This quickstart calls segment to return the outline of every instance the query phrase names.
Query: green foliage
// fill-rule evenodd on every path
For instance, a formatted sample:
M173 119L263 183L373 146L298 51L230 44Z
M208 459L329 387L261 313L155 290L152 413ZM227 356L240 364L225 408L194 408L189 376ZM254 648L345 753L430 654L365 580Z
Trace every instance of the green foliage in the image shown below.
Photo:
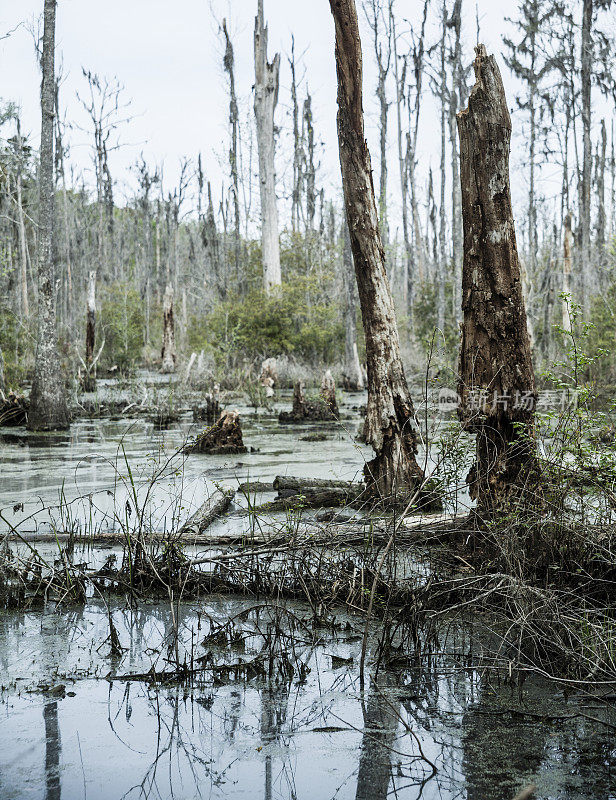
M14 315L9 309L0 308L0 349L3 353L5 380L7 388L18 392L26 379L28 370L33 364L35 344L34 331L29 328L29 320L22 319Z
M318 296L321 292L316 279L312 277L297 278L292 284L285 284L269 297L260 289L253 290L246 298L232 298L218 305L206 319L194 317L190 320L187 335L189 345L192 350L211 350L218 365L233 365L240 354L250 359L271 355L292 354L314 363L321 361L331 362L342 355L344 343L344 334L338 303Z
M430 351L438 321L437 301L438 299L436 282L421 284L418 288L413 310L414 316L416 336L426 352ZM453 354L457 353L459 342L459 332L457 322L452 313L453 299L453 286L451 282L447 282L445 286L445 328L441 333L444 339L444 351Z
M109 367L116 365L122 373L129 373L141 357L144 340L145 321L142 300L137 291L130 284L115 282L104 289L102 299L99 326L105 339L105 346L102 357L104 364Z

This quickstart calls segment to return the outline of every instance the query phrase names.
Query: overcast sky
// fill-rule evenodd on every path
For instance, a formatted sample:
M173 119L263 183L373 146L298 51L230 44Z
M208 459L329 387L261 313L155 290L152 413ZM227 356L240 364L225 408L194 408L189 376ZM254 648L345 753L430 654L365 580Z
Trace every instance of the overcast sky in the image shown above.
M226 15L235 46L237 86L244 114L252 113L251 87L253 83L252 36L257 0L113 0L57 0L57 62L63 64L62 104L75 127L70 134L71 162L83 171L90 168L90 137L78 127L87 124L76 100L76 90L84 90L82 67L107 77L116 76L124 85L134 118L122 133L123 148L113 155L112 168L120 201L130 179L128 169L142 151L149 162L164 163L167 188L172 188L180 158L202 153L205 172L217 190L226 174L227 108L226 85L221 65L222 50L218 21ZM294 34L296 53L303 61L301 69L312 93L316 129L325 144L321 158L321 181L330 189L339 184L335 119L336 78L333 51L333 22L327 0L265 0L265 13L270 27L270 59L275 51L282 52L281 91L276 124L289 128L290 76L287 59ZM40 16L44 0L0 0L0 35L26 23L0 43L1 98L18 102L22 109L23 128L36 146L39 134L39 78L31 35L28 30ZM500 57L505 15L515 13L511 3L506 0L478 0L481 37L490 51ZM376 167L376 107L372 50L367 34L364 39L366 125ZM429 161L437 166L438 148L437 116L427 113L422 131L421 168ZM471 61L476 28L474 0L466 0L463 29L467 61ZM396 7L401 29L405 17L418 27L422 4L417 0L397 0ZM390 114L391 183L395 183L395 116ZM280 176L289 167L283 140L277 169ZM504 79L511 95L515 89L503 68ZM436 41L437 31L432 29L430 39Z

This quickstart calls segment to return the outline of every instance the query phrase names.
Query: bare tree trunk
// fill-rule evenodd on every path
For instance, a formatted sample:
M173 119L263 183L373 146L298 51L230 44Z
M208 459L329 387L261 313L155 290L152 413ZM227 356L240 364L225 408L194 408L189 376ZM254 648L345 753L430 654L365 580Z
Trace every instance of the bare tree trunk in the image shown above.
M562 326L565 331L569 333L572 331L570 312L571 290L572 254L572 246L573 240L571 215L567 212L564 222L563 270L562 279L562 293L567 297L563 299L562 318Z
M32 430L63 429L69 427L69 414L56 337L56 291L53 254L54 222L54 117L55 30L56 0L45 0L42 63L41 109L42 113L40 154L39 253L38 270L39 295L37 348L27 427Z
M365 432L367 442L373 446L377 456L365 466L366 482L386 497L396 493L397 486L403 489L416 486L423 478L423 472L416 460L417 436L414 410L403 369L393 302L386 272L383 246L380 236L369 152L365 141L362 102L362 55L355 0L330 0L330 7L335 21L338 88L338 135L343 189L366 341L368 392Z
M356 304L355 299L356 285L352 252L348 225L345 217L342 224L343 256L343 279L345 291L345 358L343 376L343 386L346 391L363 391L364 383L361 365L358 354L356 328Z
M307 148L305 170L306 194L306 232L307 236L313 230L316 211L316 178L315 155L314 132L312 112L311 96L308 91L307 93L303 108L303 120L305 132Z
M445 0L443 0L442 11L442 32L440 62L440 124L441 142L440 165L440 204L439 227L439 249L437 263L437 327L443 333L445 326L445 288L447 259L446 226L446 209L445 205L446 187L446 135L447 101L446 48L446 37L448 16Z
M399 75L398 64L397 38L392 0L390 0L390 23L393 51L393 64L396 87L397 142L401 196L402 230L404 242L404 255L401 281L402 307L412 321L412 310L409 305L409 278L412 272L412 251L409 232L408 209L408 197L409 193L408 180L408 173L403 145L402 114L402 108L404 101L407 67L407 58L403 60L402 71Z
M16 117L17 136L16 137L18 161L16 173L16 180L17 210L20 256L19 284L20 290L20 309L21 313L25 318L29 317L29 308L27 278L27 268L28 258L25 225L23 209L22 186L23 146L23 141L21 135L21 129L19 117Z
M601 119L601 142L597 159L596 170L597 212L596 237L596 243L599 260L599 264L603 265L606 234L605 186L605 175L607 143L607 134L605 120Z
M254 41L255 81L255 91L254 106L256 121L259 164L262 230L261 234L264 288L268 293L275 287L281 285L281 274L279 244L277 201L276 199L274 154L275 150L274 125L274 113L278 100L280 56L276 54L271 64L267 59L268 30L264 23L263 0L258 0L258 12L255 20Z
M455 0L452 12L450 23L454 31L454 46L452 54L453 69L452 76L452 84L449 96L449 131L452 154L452 246L453 278L452 307L454 320L459 318L461 305L460 300L462 258L463 248L459 162L456 115L463 101L462 94L463 89L461 85L463 72L461 49L461 20L462 0Z
M521 485L524 471L532 464L534 453L532 434L536 395L511 203L509 176L509 155L511 123L501 76L494 57L488 57L484 45L477 45L474 65L476 80L469 99L468 109L458 114L460 141L462 201L464 233L463 294L463 321L459 371L460 418L465 429L477 434L476 461L468 477L472 497L477 499L478 511L489 513L503 507Z
M592 109L591 105L592 67L593 62L592 53L593 0L583 0L583 10L581 44L581 84L582 104L583 154L580 205L581 245L581 273L582 303L586 309L589 299L588 295L590 276L590 239L591 217L591 187L592 165L591 120Z
M234 241L233 246L235 276L239 283L240 261L240 215L238 154L239 148L239 116L235 85L234 58L234 52L231 40L226 25L226 20L223 20L223 31L225 38L225 51L223 59L223 65L229 79L229 121L231 128L231 140L229 152L229 159L234 218ZM226 284L223 291L226 296Z
M96 387L96 377L94 361L95 334L96 314L96 272L90 270L88 284L86 319L85 374L83 382L83 389L87 392L95 391Z
M303 158L302 137L300 136L299 117L299 106L297 94L297 85L294 40L292 36L291 58L289 60L292 78L291 89L292 107L293 129L293 175L291 221L293 234L297 232L299 228L303 162Z
M170 374L175 372L176 364L175 336L174 311L173 300L174 296L173 287L171 283L167 283L163 303L163 334L161 354L161 372L165 374Z

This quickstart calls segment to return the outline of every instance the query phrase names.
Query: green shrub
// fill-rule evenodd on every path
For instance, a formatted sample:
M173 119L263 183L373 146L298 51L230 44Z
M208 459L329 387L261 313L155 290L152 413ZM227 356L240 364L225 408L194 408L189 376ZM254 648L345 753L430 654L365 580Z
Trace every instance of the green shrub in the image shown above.
M101 359L107 367L116 365L122 373L130 372L141 357L144 343L145 320L142 300L138 292L131 285L117 282L105 287L102 292L102 296L99 326L105 339L105 346Z

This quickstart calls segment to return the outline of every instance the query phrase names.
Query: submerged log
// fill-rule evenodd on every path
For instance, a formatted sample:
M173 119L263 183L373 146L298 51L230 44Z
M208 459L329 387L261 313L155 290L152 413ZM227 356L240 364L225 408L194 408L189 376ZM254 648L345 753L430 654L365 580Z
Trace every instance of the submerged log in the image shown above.
M477 45L474 65L476 81L469 98L468 108L457 115L460 144L461 181L464 237L463 284L463 316L458 389L460 400L458 413L464 429L477 434L476 460L467 479L472 497L477 499L479 511L491 511L503 506L514 489L520 489L534 461L533 424L536 400L535 383L511 203L509 169L511 122L500 72L493 56L488 56L484 45Z
M342 489L351 490L358 488L358 484L349 481L322 479L309 477L277 476L273 482L273 489L278 490L290 490L301 491L307 488Z
M318 400L307 400L305 394L305 388L304 383L300 380L295 383L294 390L292 412L281 412L279 415L279 422L285 424L301 423L307 421L331 421L337 419L338 413L337 404L335 407L335 412L332 410L331 403L323 399L323 395ZM333 395L335 404L335 384Z
M0 427L15 427L25 425L27 421L28 401L25 397L20 397L11 391L5 398L0 393Z
M239 413L235 410L224 410L215 424L198 435L195 442L186 446L183 452L192 453L229 454L239 454L247 452L247 448L244 446Z
M205 531L214 520L228 510L232 502L235 495L235 490L229 488L227 489L218 490L211 496L202 505L179 530L179 534L183 536L199 536Z

